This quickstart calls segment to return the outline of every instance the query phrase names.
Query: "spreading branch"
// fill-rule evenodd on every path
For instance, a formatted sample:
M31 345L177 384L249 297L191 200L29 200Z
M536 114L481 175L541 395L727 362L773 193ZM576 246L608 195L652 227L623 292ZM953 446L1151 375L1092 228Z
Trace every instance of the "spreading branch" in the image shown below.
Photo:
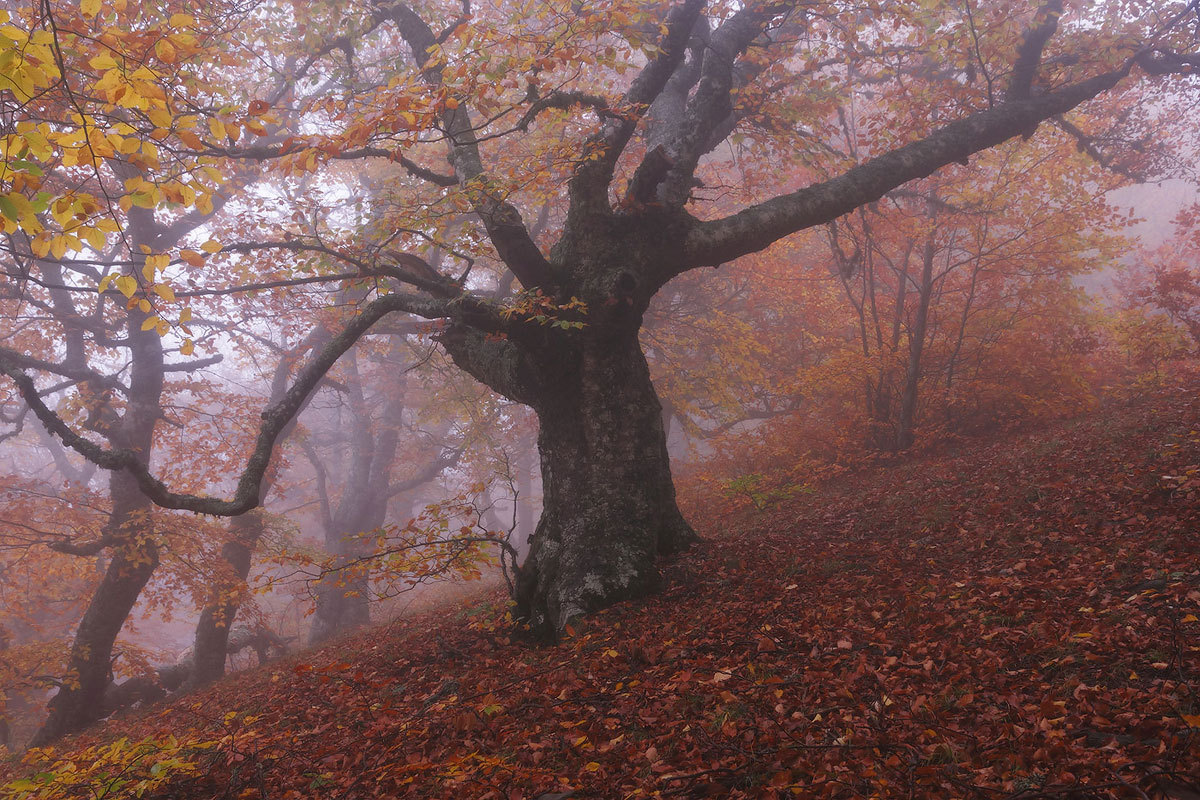
M1131 62L1121 68L1034 98L1009 101L943 126L923 138L865 162L832 179L759 203L731 216L709 222L696 222L687 238L680 271L699 266L717 265L762 249L789 234L831 221L863 205L873 202L900 185L927 176L949 163L966 162L971 155L1033 130L1043 121L1064 113L1114 87L1130 72Z
M1038 11L1036 24L1027 31L1017 54L1010 77L1007 97L1011 100L1029 98L1033 84L1046 46L1057 30L1059 20L1063 12L1061 0L1051 0Z
M585 141L581 150L589 156L576 167L569 184L572 211L581 210L604 211L608 209L608 188L613 179L617 162L631 138L640 120L663 90L686 56L687 46L705 5L705 0L687 0L671 9L665 21L667 32L656 55L639 73L625 94L620 105L622 113L607 118L605 124Z
M42 401L33 379L17 364L0 354L0 371L14 381L22 397L47 430L90 461L107 470L127 470L136 480L143 493L158 506L221 516L236 516L252 509L259 504L259 490L271 458L275 442L335 362L378 320L393 312L406 312L429 318L439 318L454 315L460 306L446 301L436 301L394 292L366 304L340 333L332 337L299 373L295 381L280 400L262 412L262 423L254 448L241 475L233 498L228 500L194 494L173 492L150 471L136 451L106 448L80 435Z

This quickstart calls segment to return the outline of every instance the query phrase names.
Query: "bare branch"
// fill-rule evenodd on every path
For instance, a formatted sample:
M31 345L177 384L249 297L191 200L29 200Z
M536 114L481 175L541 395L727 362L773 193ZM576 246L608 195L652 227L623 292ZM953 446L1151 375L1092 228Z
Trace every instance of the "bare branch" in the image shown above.
M449 138L449 159L459 183L470 185L475 196L472 206L484 225L499 256L527 289L550 285L554 276L551 266L530 235L518 210L495 189L484 169L475 133L466 106L444 109L442 123ZM397 3L385 11L408 44L423 79L432 86L442 86L442 65L430 57L438 43L437 38L423 18L404 3Z
M49 361L24 354L6 347L0 346L0 364L21 369L32 369L60 376L78 382L85 382L99 388L113 388L127 394L129 390L113 376L107 376L90 369L82 367L74 367Z

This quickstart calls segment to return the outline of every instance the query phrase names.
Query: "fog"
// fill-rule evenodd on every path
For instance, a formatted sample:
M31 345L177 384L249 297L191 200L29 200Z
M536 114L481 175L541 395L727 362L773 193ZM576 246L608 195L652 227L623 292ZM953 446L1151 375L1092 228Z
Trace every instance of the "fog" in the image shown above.
M1174 26L1112 10L1047 12L989 3L982 34L968 16L925 8L895 18L737 3L517 4L306 4L209 2L174 12L147 3L82 3L7 8L3 44L0 293L0 746L44 745L106 717L192 692L227 675L483 597L513 604L509 622L534 639L558 640L577 619L660 588L658 564L708 535L714 509L758 509L796 501L869 465L896 465L1086 414L1153 386L1188 382L1200 345L1192 55L1172 54ZM1154 32L1155 48L1122 50ZM1120 69L1095 54L1124 53Z

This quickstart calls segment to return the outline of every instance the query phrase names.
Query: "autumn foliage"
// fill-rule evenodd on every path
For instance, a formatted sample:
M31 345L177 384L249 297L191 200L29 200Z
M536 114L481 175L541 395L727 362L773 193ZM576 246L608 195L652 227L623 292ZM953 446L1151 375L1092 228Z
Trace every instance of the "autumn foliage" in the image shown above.
M1140 241L1114 191L1157 178L1193 179L1196 2L803 2L712 0L579 2L54 1L0 8L0 750L38 744L7 765L0 800L69 797L612 797L1196 797L1198 608L1200 205L1174 212L1170 233ZM490 588L424 616L403 613L403 598L432 583L449 595L484 577ZM247 646L260 669L219 681Z
M445 613L402 621L242 676L166 707L125 716L53 753L33 751L13 770L88 777L97 784L112 771L93 749L119 730L172 775L145 796L309 797L322 791L349 797L523 797L572 790L582 797L1106 797L1185 797L1200 778L1200 712L1194 693L1200 655L1200 574L1194 557L1200 523L1200 406L1189 388L1167 388L1129 404L1112 404L1095 417L966 448L954 456L868 470L760 511L722 512L705 499L707 544L672 567L673 587L656 600L599 614L562 646L535 651L512 639L503 604L485 597ZM24 797L29 783L9 783L4 797Z

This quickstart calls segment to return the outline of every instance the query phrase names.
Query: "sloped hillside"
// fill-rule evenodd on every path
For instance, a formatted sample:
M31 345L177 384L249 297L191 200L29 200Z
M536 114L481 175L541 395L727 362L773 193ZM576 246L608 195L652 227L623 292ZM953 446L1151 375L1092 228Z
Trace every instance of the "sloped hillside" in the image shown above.
M953 458L879 468L763 511L697 519L708 543L669 568L670 588L655 599L600 614L562 646L538 648L512 640L500 596L385 628L227 682L168 706L109 723L75 746L73 774L58 754L16 770L44 772L8 794L30 791L118 772L104 763L138 756L117 790L183 798L612 798L669 797L988 798L1200 798L1200 404L1193 390L1174 390L1036 434L979 445Z

